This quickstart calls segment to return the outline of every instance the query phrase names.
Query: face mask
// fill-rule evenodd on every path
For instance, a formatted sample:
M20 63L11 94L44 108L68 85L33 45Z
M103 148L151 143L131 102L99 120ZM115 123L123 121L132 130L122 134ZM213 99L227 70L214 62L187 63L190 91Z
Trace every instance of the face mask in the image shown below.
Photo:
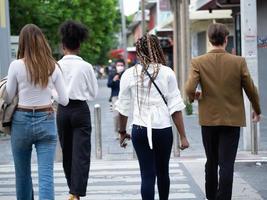
M117 73L120 73L124 71L124 66L116 66L116 69Z

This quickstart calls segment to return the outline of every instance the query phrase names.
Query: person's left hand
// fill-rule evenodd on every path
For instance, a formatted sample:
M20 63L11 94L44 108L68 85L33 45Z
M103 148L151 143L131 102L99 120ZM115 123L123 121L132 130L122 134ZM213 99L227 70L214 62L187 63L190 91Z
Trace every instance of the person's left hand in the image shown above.
M257 112L253 111L252 114L252 121L255 123L259 122L261 120L261 116L255 113Z
M113 81L116 81L120 79L120 76L117 74L116 74L113 79Z
M180 147L178 147L182 150L183 150L189 147L189 143L186 137L182 137L180 138L181 142Z

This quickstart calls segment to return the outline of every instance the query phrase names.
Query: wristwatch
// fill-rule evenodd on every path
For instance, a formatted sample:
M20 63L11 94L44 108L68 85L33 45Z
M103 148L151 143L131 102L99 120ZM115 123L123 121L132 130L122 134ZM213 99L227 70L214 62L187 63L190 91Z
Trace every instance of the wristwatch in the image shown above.
M119 130L118 133L121 134L126 134L127 133L126 130Z

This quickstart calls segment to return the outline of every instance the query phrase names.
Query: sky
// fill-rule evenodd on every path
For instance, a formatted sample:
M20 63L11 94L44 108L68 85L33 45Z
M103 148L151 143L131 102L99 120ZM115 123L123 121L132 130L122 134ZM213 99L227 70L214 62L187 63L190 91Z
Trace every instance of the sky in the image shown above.
M123 1L124 5L124 11L126 16L130 15L137 11L138 10L139 2L141 0L125 0Z

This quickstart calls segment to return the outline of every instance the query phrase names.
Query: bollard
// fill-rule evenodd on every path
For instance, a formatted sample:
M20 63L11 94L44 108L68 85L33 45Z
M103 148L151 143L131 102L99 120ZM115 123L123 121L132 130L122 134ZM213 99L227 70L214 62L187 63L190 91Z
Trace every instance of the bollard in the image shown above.
M174 124L173 124L172 128L173 132L173 153L174 157L180 157L180 151L179 146L180 142L178 132Z
M253 123L252 121L252 129L251 133L252 131L251 140L251 153L255 155L259 154L258 153L258 142L257 127L257 123Z
M95 131L95 143L96 155L96 159L102 159L102 144L101 127L101 108L99 104L95 104L94 109L94 115Z

